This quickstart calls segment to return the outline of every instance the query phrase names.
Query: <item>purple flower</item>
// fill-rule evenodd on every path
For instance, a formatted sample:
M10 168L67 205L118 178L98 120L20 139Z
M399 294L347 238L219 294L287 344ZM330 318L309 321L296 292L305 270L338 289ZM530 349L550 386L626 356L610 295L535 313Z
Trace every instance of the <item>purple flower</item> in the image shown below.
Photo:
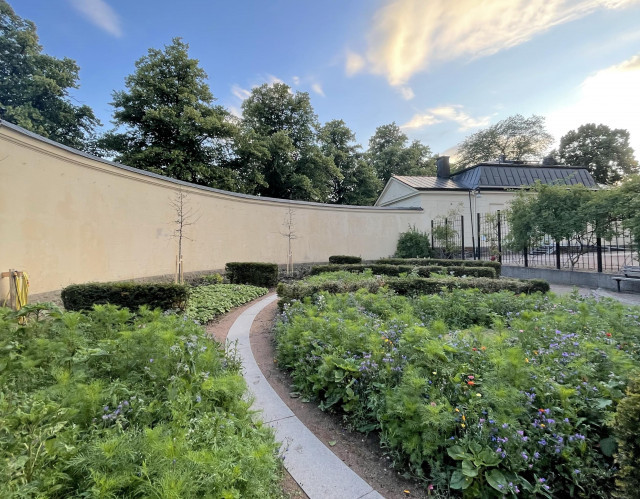
M546 481L546 479L544 478L539 478L539 483L545 483Z
M540 445L545 446L546 446L547 443L545 439L541 439L539 442Z
M580 474L580 470L579 469L575 469L574 472L574 474Z
M150 358L149 361L151 363L153 363L154 359L152 358Z

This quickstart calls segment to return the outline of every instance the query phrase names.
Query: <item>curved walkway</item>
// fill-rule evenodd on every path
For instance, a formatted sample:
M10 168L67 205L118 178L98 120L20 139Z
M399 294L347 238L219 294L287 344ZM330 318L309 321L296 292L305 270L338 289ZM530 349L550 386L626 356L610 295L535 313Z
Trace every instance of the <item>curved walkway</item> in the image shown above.
M260 311L278 298L274 292L242 313L230 328L227 340L237 341L238 351L244 367L244 377L254 398L253 408L262 411L262 420L269 426L275 429L276 439L282 444L281 451L284 458L284 465L294 479L311 499L375 499L383 497L346 465L309 430L304 425L278 396L261 372L253 356L250 344L250 331L252 323Z

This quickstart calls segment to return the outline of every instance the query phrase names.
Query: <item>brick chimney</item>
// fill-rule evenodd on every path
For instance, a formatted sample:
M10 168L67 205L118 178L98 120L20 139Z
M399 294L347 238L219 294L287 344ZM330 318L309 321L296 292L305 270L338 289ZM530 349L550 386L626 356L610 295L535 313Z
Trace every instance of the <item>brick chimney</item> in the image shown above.
M437 173L438 178L448 179L450 176L450 171L449 156L441 156L436 159Z

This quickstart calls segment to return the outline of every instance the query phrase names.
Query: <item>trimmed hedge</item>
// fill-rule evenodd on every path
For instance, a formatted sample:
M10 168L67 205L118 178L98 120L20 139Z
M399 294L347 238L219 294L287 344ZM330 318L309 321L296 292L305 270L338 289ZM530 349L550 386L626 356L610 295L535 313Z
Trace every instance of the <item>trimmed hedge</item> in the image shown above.
M362 262L362 257L343 255L334 255L329 257L329 262L332 264L358 264Z
M464 276L469 277L476 277L497 278L496 270L488 266L481 267L469 266L454 266L446 267L433 265L429 266L396 265L386 264L354 264L350 265L323 265L313 266L311 270L311 275L316 275L328 272L333 272L342 270L352 272L363 272L369 268L376 275L398 276L402 273L410 273L414 271L421 277L429 277L433 273L445 273L460 277Z
M376 261L377 264L406 265L423 266L432 266L432 265L448 267L489 267L495 269L497 278L501 273L501 263L496 261L478 260L447 259L425 258L399 259L401 258L385 258Z
M486 293L492 293L507 290L518 294L522 293L529 294L537 292L547 293L550 288L546 281L537 279L529 280L480 278L454 279L448 279L404 277L390 277L386 279L363 279L362 281L346 283L341 281L329 281L321 283L310 283L303 281L290 284L279 283L277 290L280 301L280 306L293 300L301 300L320 291L326 291L333 294L353 292L359 289L365 289L372 293L376 293L379 289L386 286L400 295L415 295L436 294L443 290L476 288Z
M132 311L136 311L139 307L145 305L152 309L159 308L163 310L175 309L185 310L188 294L188 287L180 284L162 283L106 282L108 283L96 283L76 284L65 287L61 292L61 297L66 310L71 311L91 310L94 305L111 304L127 308Z
M273 263L251 262L230 262L225 265L226 276L231 284L247 284L267 288L275 286L278 282L278 265Z

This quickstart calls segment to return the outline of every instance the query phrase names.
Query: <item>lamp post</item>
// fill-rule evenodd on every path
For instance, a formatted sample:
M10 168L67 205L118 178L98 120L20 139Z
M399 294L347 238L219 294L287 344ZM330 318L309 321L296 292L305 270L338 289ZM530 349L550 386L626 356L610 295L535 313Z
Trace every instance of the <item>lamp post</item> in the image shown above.
M476 252L476 243L474 229L474 207L477 214L477 199L480 195L480 189L477 187L468 191L469 202L470 216L471 231L472 237L472 244L473 256L474 260L479 259L480 248L478 247ZM472 204L471 195L473 194L474 203Z

